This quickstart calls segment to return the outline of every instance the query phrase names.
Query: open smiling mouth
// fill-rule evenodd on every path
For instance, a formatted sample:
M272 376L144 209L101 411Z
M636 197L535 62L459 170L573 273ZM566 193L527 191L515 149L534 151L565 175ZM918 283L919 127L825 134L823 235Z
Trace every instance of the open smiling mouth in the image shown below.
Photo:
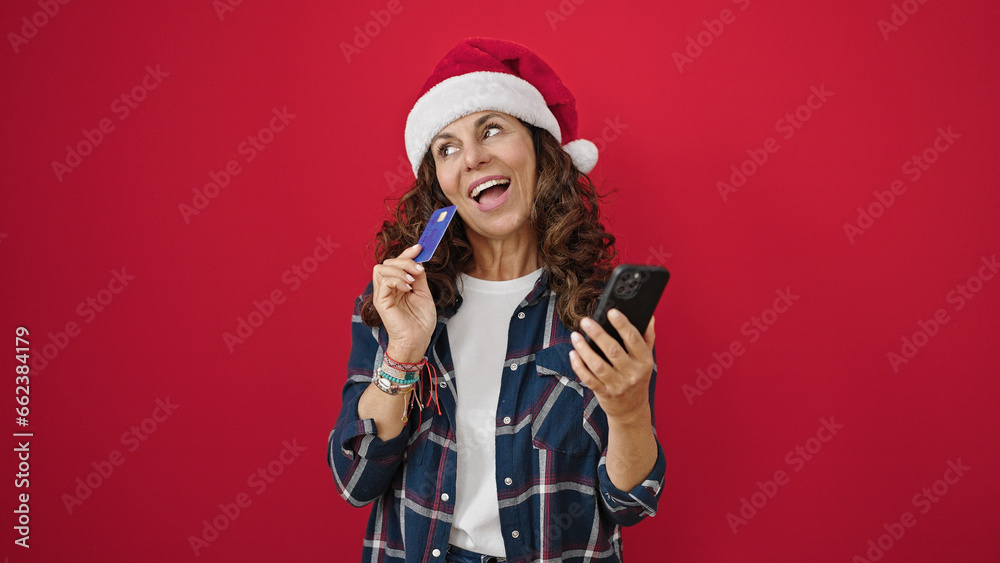
M470 197L480 205L488 206L498 200L506 191L510 185L510 180L502 178L486 181L479 185L471 192Z

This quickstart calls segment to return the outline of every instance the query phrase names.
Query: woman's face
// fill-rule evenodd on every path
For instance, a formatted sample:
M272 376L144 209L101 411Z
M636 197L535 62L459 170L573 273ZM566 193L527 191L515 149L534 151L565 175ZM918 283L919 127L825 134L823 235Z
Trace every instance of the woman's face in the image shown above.
M445 195L454 205L470 231L489 239L503 239L530 227L528 221L533 205L536 182L536 160L531 132L515 117L497 111L483 111L460 118L446 126L432 141L430 146L435 162L437 179Z

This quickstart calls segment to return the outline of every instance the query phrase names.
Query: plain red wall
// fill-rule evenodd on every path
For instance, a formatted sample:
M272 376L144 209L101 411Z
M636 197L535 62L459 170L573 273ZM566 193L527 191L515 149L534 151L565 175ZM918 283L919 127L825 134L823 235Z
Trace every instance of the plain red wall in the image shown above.
M998 253L998 7L993 1L762 2L758 0L620 3L571 0L496 4L367 1L334 5L245 2L218 16L217 3L68 2L53 16L36 15L55 0L14 0L0 7L3 127L0 228L8 429L31 432L29 489L15 489L17 437L7 438L3 500L9 561L175 561L196 559L189 540L214 518L227 527L196 558L207 561L357 561L368 509L353 509L339 498L325 462L326 439L339 409L353 300L370 277L369 241L384 214L383 198L401 192L402 130L416 93L438 59L462 37L485 34L523 42L547 59L579 99L582 133L603 147L595 177L612 195L604 207L625 261L664 264L674 276L658 310L657 428L668 457L667 483L657 516L624 533L629 561L995 561L1000 557L997 399L999 278L983 264ZM28 326L32 358L29 427L15 426L14 331ZM283 299L244 342L228 347L223 337L277 289ZM734 192L718 188L771 138L767 160ZM240 145L284 109L293 115L256 155ZM52 169L75 146L104 124L101 142L69 172ZM15 546L16 493L29 493L30 549ZM201 201L194 195L233 159L239 171L214 198ZM70 514L65 501L96 469L112 471ZM319 236L334 250L307 279L290 269L314 254ZM938 140L932 163L916 179L912 161ZM219 509L239 498L248 503L231 523ZM268 483L250 477L268 464L279 476ZM797 295L777 314L777 291ZM755 338L751 323L761 316L771 324ZM372 16L391 7L397 11L384 26ZM115 271L135 277L125 286L113 281ZM138 86L135 108L120 99ZM894 367L889 353L912 355ZM177 404L168 416L156 400ZM185 217L180 204L203 208ZM785 114L805 120L789 129ZM99 313L87 299L105 300Z

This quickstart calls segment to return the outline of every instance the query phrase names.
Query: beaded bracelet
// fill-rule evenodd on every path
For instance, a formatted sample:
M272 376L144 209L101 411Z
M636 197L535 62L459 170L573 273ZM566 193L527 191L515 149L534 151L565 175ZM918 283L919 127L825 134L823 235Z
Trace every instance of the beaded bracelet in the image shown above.
M383 360L383 362L379 369L380 372L386 375L394 377L398 379L418 379L420 371L405 371L396 369L389 366Z
M379 375L392 382L401 385L411 385L417 383L419 380L419 372L412 373L412 377L400 378L387 373L383 365L379 371ZM409 372L407 375L411 375Z
M394 382L404 385L415 383L419 380L421 370L426 363L426 359L422 359L420 363L403 363L394 360L386 353L384 355L382 364L380 368L381 375Z
M437 399L437 372L432 364L428 362L426 356L418 363L404 363L393 360L386 352L383 356L383 362L372 381L380 390L389 394L395 395L401 392L405 394L402 421L407 423L409 414L415 402L421 412L425 406L429 406L432 401L436 404L438 414L441 414L440 404ZM423 389L420 380L420 374L425 367L427 367L431 383L426 405L423 401Z

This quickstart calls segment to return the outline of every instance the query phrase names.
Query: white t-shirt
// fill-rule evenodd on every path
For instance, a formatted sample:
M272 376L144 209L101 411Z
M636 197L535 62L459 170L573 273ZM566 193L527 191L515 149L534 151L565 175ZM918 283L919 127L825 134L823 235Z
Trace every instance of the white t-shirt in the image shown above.
M541 273L541 269L523 277L507 281L488 281L461 275L459 286L463 301L458 311L448 322L447 327L455 372L457 392L456 435L458 458L454 515L449 542L457 547L489 555L505 557L505 550L500 523L495 470L495 452L496 414L504 368L510 322L515 310L533 288Z

